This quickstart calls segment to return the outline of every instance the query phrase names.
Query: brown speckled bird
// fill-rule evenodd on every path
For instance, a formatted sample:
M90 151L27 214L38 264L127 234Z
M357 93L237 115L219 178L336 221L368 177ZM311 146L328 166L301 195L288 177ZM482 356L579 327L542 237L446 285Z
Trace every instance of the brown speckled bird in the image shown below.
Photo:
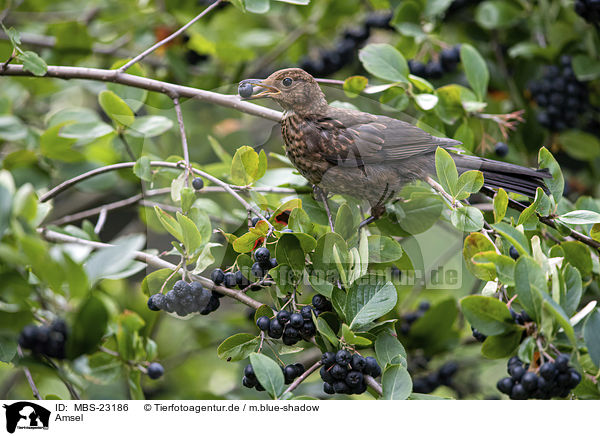
M385 211L384 204L408 182L424 179L435 174L435 152L438 147L454 150L460 142L452 139L436 137L413 125L390 117L330 106L318 84L313 77L300 68L291 68L277 71L264 80L250 79L240 82L239 92L244 99L272 98L285 110L281 126L287 155L299 172L314 185L329 193L345 194L368 200L371 205L371 215L374 220ZM484 186L488 188L499 188L533 197L538 186L547 190L542 178L551 177L547 170L537 170L478 157L451 153L459 173L474 169L482 171L484 176Z

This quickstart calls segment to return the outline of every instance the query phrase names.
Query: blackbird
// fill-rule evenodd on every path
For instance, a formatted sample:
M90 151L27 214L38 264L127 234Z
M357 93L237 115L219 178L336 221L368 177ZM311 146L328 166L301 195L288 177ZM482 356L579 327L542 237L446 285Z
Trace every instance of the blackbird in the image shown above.
M264 80L248 79L240 82L239 90L241 97L248 100L268 97L276 101L284 110L281 129L287 155L291 162L310 183L326 192L348 195L368 200L371 206L371 220L376 219L385 212L384 204L408 182L423 180L435 174L435 153L438 147L458 152L459 141L447 138L436 137L413 125L390 117L330 106L318 84L310 74L299 68L290 68L277 71ZM481 170L484 176L484 186L488 191L497 187L534 198L538 186L548 192L542 179L552 177L547 169L539 170L464 154L450 153L456 164L459 174L469 170Z

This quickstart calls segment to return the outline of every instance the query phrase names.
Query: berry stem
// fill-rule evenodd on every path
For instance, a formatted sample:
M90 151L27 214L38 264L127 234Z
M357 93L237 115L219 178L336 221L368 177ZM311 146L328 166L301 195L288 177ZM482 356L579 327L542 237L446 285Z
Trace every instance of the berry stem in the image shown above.
M284 391L282 395L286 394L294 390L295 389L307 378L321 366L321 362L322 361L318 360L302 374Z
M42 400L43 399L40 394L34 381L31 373L27 366L23 366L22 368L25 376L32 391L33 396L38 400ZM21 348L20 345L17 345L17 351L20 358L22 358L23 357L23 353Z

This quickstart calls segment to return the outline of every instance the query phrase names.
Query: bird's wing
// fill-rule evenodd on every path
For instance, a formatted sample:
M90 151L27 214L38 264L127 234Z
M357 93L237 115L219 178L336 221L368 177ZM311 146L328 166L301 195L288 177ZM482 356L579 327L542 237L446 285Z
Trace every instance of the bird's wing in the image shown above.
M327 118L320 121L322 137L331 137L331 141L323 147L325 159L339 166L354 167L369 164L377 164L394 163L414 156L436 152L438 146L453 147L461 142L446 138L438 138L411 124L395 119L383 116L374 115L362 112L330 108Z

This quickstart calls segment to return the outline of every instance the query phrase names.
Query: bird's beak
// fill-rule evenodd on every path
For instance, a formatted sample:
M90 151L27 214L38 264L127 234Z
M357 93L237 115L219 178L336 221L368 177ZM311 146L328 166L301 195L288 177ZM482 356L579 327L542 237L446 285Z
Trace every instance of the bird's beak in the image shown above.
M246 100L264 98L274 96L282 92L278 89L265 83L262 79L247 79L240 82L239 87L239 93L242 99ZM250 89L252 89L252 93L248 93Z

